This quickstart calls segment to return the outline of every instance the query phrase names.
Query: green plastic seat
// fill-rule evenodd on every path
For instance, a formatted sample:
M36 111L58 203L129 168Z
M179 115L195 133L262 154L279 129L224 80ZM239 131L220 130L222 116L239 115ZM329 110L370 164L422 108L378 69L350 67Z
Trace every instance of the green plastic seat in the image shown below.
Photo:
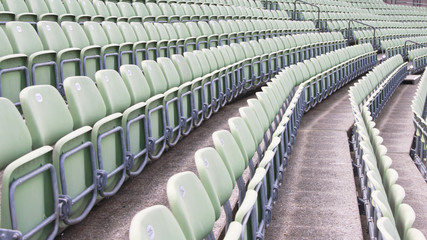
M62 29L68 40L69 44L71 48L80 48L80 60L82 64L83 75L87 76L94 80L95 73L102 68L103 58L101 54L101 46L91 44L83 29L78 23L74 22L70 22L66 21L61 23Z
M72 14L69 14L66 9L62 1L60 0L49 0L45 2L50 12L55 14L58 15L58 22L69 21L75 21L76 18L77 17Z
M65 78L70 76L74 76L83 75L83 71L81 62L80 57L80 49L71 47L66 36L61 27L57 23L48 21L39 21L37 24L39 37L45 49L53 50L53 51L57 52L56 57L56 63L58 67L59 73L59 78L62 83Z
M20 95L22 105L22 109L26 119L26 123L31 134L33 143L33 148L37 148L45 145L54 145L52 163L55 168L58 179L58 189L60 206L60 211L64 213L61 219L64 223L70 225L82 221L87 215L95 203L97 194L97 188L96 163L95 154L91 140L91 127L87 126L79 128L73 131L73 119L64 101L58 91L51 86L47 85L33 86L23 89Z
M411 228L415 220L415 213L411 206L407 204L401 204L397 210L395 214L396 216L396 227L398 231L401 238L402 239L408 239L408 232Z
M1 80L0 85L1 89L0 93L0 97L5 97L12 101L15 105L19 105L19 92L24 88L30 84L29 73L27 66L27 56L24 54L13 54L13 48L5 32L0 28L0 40L2 47L0 50L0 72Z
M128 21L128 18L127 18L123 16L122 15L116 3L108 1L104 3L105 4L107 8L110 15L111 16L113 16L117 18L117 22L124 21Z
M11 101L5 98L0 98L0 107L2 114L0 118L0 123L2 135L0 147L0 155L2 156L0 164L0 169L4 169L7 165L20 157L31 151L32 143L31 135L30 134L21 115Z
M118 17L116 16L111 16L105 3L103 2L105 1L97 0L93 0L93 6L95 10L97 15L103 16L105 21L117 22L118 21Z
M383 239L388 240L399 240L402 238L400 238L397 230L394 224L389 218L385 217L381 217L381 218L377 220L377 226L381 234Z
M68 13L73 15L76 16L76 20L77 22L94 21L96 20L101 21L103 20L103 17L99 16L94 16L86 15L83 11L80 5L77 0L64 0L63 3Z
M8 22L6 25L6 30L8 38L14 50L14 53L26 54L28 57L27 67L29 71L30 81L31 85L46 84L60 88L60 83L58 77L56 62L56 55L55 51L49 50L44 50L42 43L34 28L29 23L23 22Z
M121 45L114 43L109 43L109 40L102 27L99 23L88 21L83 24L84 30L91 45L101 46L101 50L100 54L102 58L102 69L113 69L117 71L119 70L121 53L120 50Z
M101 22L105 20L105 17L101 15L98 14L95 9L93 2L89 0L78 0L79 3L82 11L83 15L87 15L91 16L91 20L97 22Z
M252 175L253 174L255 169L254 169L250 166L253 165L252 159L254 155L257 151L258 145L255 141L250 130L245 122L246 121L242 118L238 117L233 117L228 120L228 125L229 123L230 130L240 149L242 153L245 153L249 160L250 158L248 166L249 164L251 171Z
M229 200L231 196L234 186L234 182L228 172L226 166L218 153L215 149L211 148L203 148L196 151L195 156L195 161L198 173L205 189L208 194L215 212L215 220L219 219L221 212L222 205L226 214L226 229L227 229L232 220L232 213L231 206Z
M140 2L134 2L133 1L132 6L134 9L137 16L142 16L143 18L143 22L152 22L156 21L156 18L154 16L150 15L150 13L147 7L144 3Z
M184 240L186 239L177 221L169 209L162 205L154 205L156 206L149 207L139 212L133 217L130 225L129 234L129 240L149 240L153 239L164 240L171 239Z
M120 56L119 58L120 62L119 63L120 65L127 64L134 64L134 46L133 42L126 42L124 36L123 38L122 32L116 23L105 21L101 24L110 44L118 44L119 46L119 52Z
M30 12L24 0L2 0L2 1L4 8L11 12L15 13L15 20L18 21L28 22L34 24L37 22L38 18L37 19L37 14Z
M239 109L239 112L241 116L244 120L251 132L255 143L259 145L263 141L264 133L263 129L261 126L260 122L259 122L255 112L250 108L248 107L243 107Z
M30 12L35 13L36 13L38 17L38 21L50 21L57 22L60 20L59 19L58 15L54 13L50 13L45 1L41 0L27 0L26 3Z
M406 238L404 239L411 240L424 240L426 239L423 233L419 230L415 228L410 228L407 232Z
M138 16L135 11L131 4L127 2L118 2L117 5L118 9L120 10L121 16L126 17L128 22L143 22L143 16Z
M58 230L58 217L59 213L58 206L58 197L57 180L55 170L52 164L52 147L48 146L44 146L29 153L16 160L7 167L4 171L2 181L1 227L0 233L7 238L13 238L13 236L29 239L54 239ZM31 201L27 198L30 193Z
M390 220L394 225L395 221L394 216L393 217L393 212L388 202L387 197L383 192L376 190L377 191L373 191L371 194L375 207L378 208L381 213L383 217L386 217L390 219Z
M182 172L172 176L168 181L167 190L168 201L173 213L181 227L185 235L186 239L202 239L208 236L214 237L212 231L215 221L215 211L208 194L204 188L203 185L194 173L190 172Z
M393 184L390 188L388 193L387 194L387 195L391 209L392 209L394 216L397 216L398 210L405 196L405 191L402 186L401 186L397 184Z

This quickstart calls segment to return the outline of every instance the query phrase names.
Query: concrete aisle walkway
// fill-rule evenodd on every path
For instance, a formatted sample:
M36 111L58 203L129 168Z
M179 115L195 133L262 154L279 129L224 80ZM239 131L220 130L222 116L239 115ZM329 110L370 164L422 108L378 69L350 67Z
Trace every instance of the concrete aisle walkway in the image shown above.
M294 147L285 176L283 184L279 191L279 199L273 209L273 220L266 233L266 240L287 239L363 239L361 224L356 195L356 190L352 168L347 132L354 122L348 97L348 86L335 93L323 102L303 116Z
M413 207L416 214L416 218L414 226L424 233L427 237L427 184L419 172L409 155L411 145L414 132L414 127L412 121L412 112L410 106L416 90L416 85L401 85L396 91L390 100L380 114L379 118L376 119L376 126L380 131L380 135L384 140L383 144L388 148L388 155L393 161L392 167L398 172L399 176L397 183L401 185L405 190L406 196L403 202L407 203Z

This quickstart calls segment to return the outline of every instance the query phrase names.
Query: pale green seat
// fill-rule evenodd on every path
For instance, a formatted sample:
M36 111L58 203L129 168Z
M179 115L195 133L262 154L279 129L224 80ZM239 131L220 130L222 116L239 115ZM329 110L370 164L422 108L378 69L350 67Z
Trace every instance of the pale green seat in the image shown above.
M152 22L156 21L155 17L151 15L147 7L144 3L140 2L134 2L133 1L132 6L134 9L137 16L142 16L143 18L143 22Z
M123 16L122 15L116 3L108 1L104 3L105 4L107 8L110 15L111 16L113 16L117 18L117 22L124 21L128 21L128 18L127 18Z
M232 222L232 209L229 200L232 194L234 186L234 181L232 178L235 176L230 176L226 166L222 158L214 148L203 148L196 151L195 158L196 167L202 183L205 189L208 194L215 212L215 219L217 220L221 215L221 206L224 210L226 215L226 229L228 229L228 225Z
M7 165L20 157L31 151L32 143L31 135L30 134L21 115L11 101L5 98L0 98L0 110L2 113L0 119L0 127L2 134L2 138L0 138L0 154L2 157L0 163L0 169L4 169Z
M393 217L393 212L388 202L387 197L384 193L378 190L371 192L372 201L373 199L373 206L374 204L375 208L378 208L381 213L382 216L385 217L389 218L392 223L394 224L395 222L394 215Z
M13 47L10 42L5 32L0 27L0 43L2 44L2 48L0 48L0 75L1 79L0 84L0 97L5 97L12 101L15 105L19 105L19 92L24 88L30 84L29 73L27 66L27 56L24 54L13 54Z
M54 239L58 231L58 217L59 213L58 206L58 197L57 180L55 170L52 164L52 147L48 146L44 146L33 151L17 159L6 168L3 173L2 183L1 226L0 233L7 238L12 239L12 235L26 239ZM12 232L5 233L4 230L15 230ZM27 198L31 195L31 199Z
M127 2L121 2L117 3L117 6L120 11L121 15L126 18L128 22L143 22L143 17L145 16L138 16L135 11L131 4Z
M88 37L83 29L78 23L74 22L70 22L66 21L61 23L61 27L67 38L71 48L80 48L80 60L82 64L83 75L87 76L94 80L95 73L102 68L103 57L101 55L101 46L93 45L90 43Z
M109 43L108 38L100 24L95 22L88 21L83 23L83 28L91 45L101 46L101 50L100 54L102 58L102 69L113 69L117 71L119 70L120 62L120 45L115 43Z
M21 21L28 22L34 24L37 22L37 14L30 12L24 0L2 0L3 5L5 9L15 14L15 20L17 21Z
M156 48L157 42L150 40L145 29L141 23L135 22L130 23L124 22L117 23L125 42L129 42L133 43L133 52L134 58L133 62L141 68L141 61L149 59L149 48L154 47L155 52L157 51Z
M406 238L404 239L409 240L424 240L426 239L423 233L419 230L415 228L411 228L407 231Z
M146 208L139 212L133 217L130 225L129 234L129 239L132 240L154 240L152 239L163 240L173 239L180 240L184 240L186 239L177 221L169 209L162 205L156 205Z
M58 15L58 22L69 21L75 21L76 17L76 16L73 15L68 13L62 1L60 0L47 0L45 2L50 12Z
M260 145L263 142L264 132L258 119L255 112L250 108L248 107L243 107L238 109L241 116L244 120L250 130L252 134L252 136L256 144Z
M56 57L56 63L58 67L59 73L59 78L62 83L65 78L70 76L74 76L83 75L82 64L80 58L80 49L71 47L65 34L60 26L55 22L43 21L39 21L37 24L39 37L45 49L53 50L53 51L57 52Z
M168 22L168 16L164 15L162 11L157 3L149 2L148 2L145 4L149 12L150 16L151 16L155 17L155 21L158 22Z
M8 22L6 25L6 31L11 44L14 50L14 53L21 53L28 56L27 68L28 68L30 75L30 83L33 85L46 84L54 86L58 88L60 87L57 73L56 59L56 55L55 51L49 50L44 50L42 43L34 28L29 23L23 22Z
M242 152L234 138L232 134L228 131L224 130L213 132L212 136L213 142L216 150L223 160L229 174L237 184L239 189L239 199L240 203L242 202L246 191L245 182L244 184L243 174L245 170L249 163L249 160L245 152Z
M167 57L169 52L173 51L176 52L176 44L173 44L169 43L169 36L166 30L163 26L164 25L157 24L157 26L163 30L159 33L158 29L153 23L149 22L144 22L143 25L148 37L148 39L156 41L156 45L148 47L147 48L148 53L149 51L149 55L148 59L153 60L157 59L157 57Z
M91 21L95 21L99 22L103 20L103 17L99 16L94 16L86 15L83 11L80 5L77 1L78 0L64 0L63 3L68 13L73 15L76 16L76 21L80 23L80 22Z
M255 141L250 130L246 124L244 119L239 117L233 117L228 120L228 124L231 132L240 149L242 153L246 153L246 155L248 159L248 164L250 168L252 176L254 173L254 167L252 159L257 151L258 145Z
M20 96L22 104L22 109L26 119L26 123L31 134L33 143L33 148L37 148L45 145L54 145L52 164L55 166L56 174L58 177L58 192L60 196L59 200L61 204L60 209L64 213L61 219L64 223L69 225L77 223L84 219L95 203L97 194L96 165L95 153L91 141L91 132L92 128L87 126L79 128L73 131L73 119L64 101L58 91L51 86L47 85L40 86L31 86L22 90Z
M256 235L257 225L257 220L256 222L257 215L257 211L256 207L258 196L257 192L251 189L249 189L245 195L245 199L241 205L236 213L235 217L235 221L242 224L245 228L242 232L241 239L252 239L252 237Z
M187 25L181 22L177 22L173 23L173 27L174 27L180 39L184 39L183 46L178 46L181 50L180 49L180 53L187 52L187 51L190 52L195 50L198 49L198 44L197 40L195 36L191 35L189 30L187 27Z
M169 91L176 87L178 88L179 106L180 110L176 113L168 112L168 114L172 113L176 116L173 117L176 119L174 125L179 124L181 125L181 135L187 136L193 128L194 123L193 114L193 109L192 99L193 95L192 88L192 81L194 77L190 66L186 60L186 57L176 54L171 56L171 58L160 58L157 60L168 83Z
M127 42L124 38L121 31L116 23L111 22L107 21L103 21L101 25L108 39L110 45L111 44L118 44L119 46L119 52L120 56L119 58L120 62L119 63L120 65L127 64L134 64L134 46L133 42Z
M188 29L190 36L194 36L196 39L196 49L199 49L208 48L209 46L208 36L204 35L199 27L196 22L186 22L185 24ZM193 5L196 6L198 5Z
M57 14L53 13L50 13L45 1L41 0L26 0L26 3L28 7L28 10L32 13L36 13L38 17L38 21L50 21L57 22L59 21L58 17L59 18Z
M202 239L206 237L213 240L213 234L212 230L215 222L215 211L208 194L204 188L203 185L194 173L190 172L182 172L172 176L168 181L167 190L168 201L173 213L180 225L185 235L186 239Z
M392 209L394 216L397 216L398 210L405 196L405 191L402 186L401 186L397 184L393 184L390 188L387 194L387 195L391 209Z
M402 239L408 239L408 232L409 230L412 226L415 220L415 213L411 206L407 204L400 204L400 205L395 214L396 216L396 227L398 231L401 238Z
M377 226L382 236L382 239L387 240L400 240L399 234L394 224L389 218L385 217L381 217L381 218L377 220Z
M93 0L93 6L97 14L104 17L105 21L118 22L118 17L116 16L111 16L105 3L103 2L105 1L97 0Z
M208 40L208 46L211 47L215 47L219 45L219 43L218 34L214 33L209 24L210 23L208 23L204 21L200 21L197 23L199 28L202 33L202 35L207 36ZM205 6L207 5L202 5L202 9Z
M166 129L164 136L168 145L173 146L177 143L181 136L180 117L180 96L184 93L190 90L191 84L184 88L180 87L181 81L172 61L168 58L162 58L158 58L158 63L151 60L143 61L142 66L145 76L150 86L150 90L154 90L154 94L162 94L162 103L160 106L163 109L165 122L164 126L158 126ZM158 108L159 105L146 105L150 109ZM158 122L153 117L147 120L152 123ZM188 98L186 98L186 102L188 103Z
M166 115L164 107L164 100L165 96L164 94L168 89L168 83L159 65L156 61L150 60L146 60L141 63L143 72L145 76L151 91L151 98L147 100L146 105L146 112L148 127L148 132L150 144L149 149L150 158L158 158L163 152L166 146Z
M101 22L107 19L106 18L106 17L99 14L97 12L94 5L94 2L89 0L78 0L79 3L82 11L83 13L83 15L87 15L91 16L91 20L97 22Z
M180 16L176 15L170 4L163 2L159 3L158 2L158 6L161 10L163 16L167 16L168 20L166 20L170 23L177 22L175 21L180 21Z

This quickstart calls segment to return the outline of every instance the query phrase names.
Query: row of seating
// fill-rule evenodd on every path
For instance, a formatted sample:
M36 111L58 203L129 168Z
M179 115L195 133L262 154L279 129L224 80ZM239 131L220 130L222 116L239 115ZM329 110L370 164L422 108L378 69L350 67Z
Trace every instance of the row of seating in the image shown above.
M343 37L339 33L292 36L282 36L289 33L297 33L301 31L310 31L315 29L294 29L295 23L288 25L284 21L268 20L232 20L222 21L175 23L171 24L161 23L119 23L105 22L101 24L94 22L85 22L82 26L75 22L63 22L61 27L57 23L45 21L38 22L38 35L28 22L7 22L5 32L0 28L0 40L3 45L0 62L3 66L0 72L1 80L0 96L8 98L18 105L18 94L20 90L29 85L48 84L61 89L63 79L69 76L84 75L93 78L96 71L100 69L113 69L118 70L121 64L135 64L140 65L141 60L150 59L154 60L158 57L169 57L173 54L233 43L281 36L272 43L273 49L286 49L308 44L318 44L322 42L326 44L337 41L341 46L345 44ZM287 32L292 29L296 31Z
M5 216L5 228L17 229L16 225L6 225L19 215L19 226L33 226L19 230L27 236L35 234L41 238L55 235L58 228L58 218L67 225L75 224L85 218L99 196L106 197L114 195L128 176L135 176L141 173L147 162L149 155L151 159L159 158L166 147L175 145L182 135L186 135L196 126L245 89L251 89L265 83L281 68L343 46L334 42L324 46L318 44L303 46L287 50L282 46L275 51L264 49L256 40L185 53L183 55L173 55L169 58L161 57L156 61L146 60L141 63L144 74L137 65L121 65L120 74L113 70L101 70L95 73L96 87L90 78L81 76L66 78L63 85L68 108L56 89L48 85L29 86L20 92L20 99L25 120L25 126L20 114L10 101L2 98L2 131L10 131L16 141L9 139L8 134L2 136L2 167L8 165L3 176L9 176L8 171L14 171L14 166L25 164L36 155L38 160L50 162L48 168L40 174L47 174L52 179L60 179L58 185L47 186L39 193L43 196L29 208L36 209L35 205L43 203L47 207L34 214L34 219L25 218L15 211L21 206L2 204L4 213L13 213L13 217ZM15 194L15 189L10 190L3 184L3 196ZM49 216L50 221L37 225L41 216ZM30 161L29 172L19 172L20 176L32 171L35 163ZM22 188L26 196L34 191ZM260 41L266 45L274 39ZM59 210L52 206L59 206Z
M402 38L390 40L385 40L381 42L381 46L382 50L386 55L388 57L390 57L398 54L405 55L407 54L407 51L423 47L422 43L423 44L427 43L427 37L423 36L419 36L421 37L414 37ZM405 43L406 41L406 46L407 48L405 50ZM412 42L416 42L420 44L415 44Z
M193 0L195 1L174 0L168 1L170 0L151 0L147 1L143 0L107 0L110 2L115 2L113 3L122 2L130 2L128 3L137 2L154 2L159 3L166 2L191 3L191 2L199 4L204 4L202 3L211 4L223 5L238 6L255 7L259 8L263 8L263 7L261 2L257 0L214 0L216 1L208 0ZM104 0L100 0L104 2L106 1Z
M370 239L425 239L424 235L417 229L411 227L415 219L415 212L409 205L402 203L405 195L405 191L400 185L396 184L398 177L398 173L394 169L390 167L392 161L387 155L387 148L382 144L383 140L379 135L379 130L375 128L375 124L374 120L377 116L382 107L388 100L402 80L401 67L404 66L403 59L399 54L382 63L372 70L368 75L357 82L349 91L350 100L355 120L353 128L352 142L355 155L355 163L362 191L365 212L367 219Z
M412 102L411 107L413 114L413 121L415 128L413 143L411 149L411 156L415 164L420 171L425 180L427 181L426 150L425 152L426 146L427 133L426 114L427 114L426 109L427 85L427 74L425 70L422 75Z
M415 49L408 52L408 58L411 63L412 63L410 67L411 72L418 72L423 70L427 65L427 48L418 48L420 49Z
M317 59L313 58L291 66L282 71L260 91L256 93L256 99L248 99L248 107L239 108L240 117L228 119L230 131L222 130L215 132L212 136L215 148L205 148L198 150L195 154L195 160L200 180L192 173L186 172L177 174L169 179L167 189L168 198L173 214L163 215L164 219L155 219L154 215L160 215L154 211L159 208L166 209L162 206L154 206L143 210L135 215L130 226L130 239L141 239L148 235L147 226L152 226L158 232L168 231L168 236L172 236L178 227L169 232L169 228L165 228L163 222L173 222L177 221L187 239L203 239L212 229L214 223L219 217L221 206L226 212L226 225L233 229L232 216L229 201L236 180L239 191L239 197L235 220L243 226L242 234L234 238L227 238L229 231L225 239L262 239L272 218L272 210L274 203L277 199L279 188L285 172L301 119L305 109L304 105L311 104L306 97L308 87L314 84L309 70L319 63ZM357 52L351 61L341 61L339 68L348 68L360 75L366 69L362 62L367 64L365 52L370 45L349 47L332 52L341 55L351 54ZM201 219L206 212L192 206L196 200L200 203L204 195L209 196L214 207L215 217L210 217L210 222L205 218ZM250 176L246 189L242 176L246 168L249 168ZM336 70L335 65L320 71L318 75L327 75ZM195 233L199 225L195 223L205 222L203 233ZM330 91L329 85L320 85L319 92ZM336 82L345 82L346 74L337 76ZM199 186L205 186L206 192L201 190ZM190 189L199 189L189 193ZM185 190L185 199L181 196ZM204 209L208 206L200 206ZM302 72L307 71L308 75Z
M410 29L412 28L402 29L389 28L387 29L376 29L375 33L376 41L377 44L380 44L382 41L408 37L417 37L426 36L426 33L421 29ZM353 38L357 44L362 43L370 42L371 44L373 41L374 30L357 30L353 32Z
M74 21L78 22L93 21L101 22L104 21L150 22L154 21L161 22L190 21L221 19L251 19L255 18L268 19L280 19L284 20L289 19L286 11L271 11L265 10L255 7L208 4L166 3L158 3L149 2L145 3L139 2L130 3L126 2L118 2L120 3L84 0L68 0L64 1L58 0L2 0L3 5L0 5L0 17L2 14L2 22L13 21L25 21L33 23L40 21L54 21L60 23L64 21Z

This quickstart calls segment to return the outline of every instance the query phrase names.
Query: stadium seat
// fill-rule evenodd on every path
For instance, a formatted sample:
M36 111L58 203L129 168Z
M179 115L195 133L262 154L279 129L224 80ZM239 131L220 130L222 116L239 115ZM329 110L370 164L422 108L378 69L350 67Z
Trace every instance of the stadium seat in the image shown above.
M6 31L11 44L14 50L14 53L21 53L27 55L28 57L27 69L29 70L30 82L31 85L46 84L54 86L60 90L60 82L58 78L58 73L56 61L56 52L51 50L44 50L42 43L34 28L29 23L23 22L8 22L6 25Z
M60 20L59 19L58 15L54 13L50 13L45 1L41 0L27 0L26 3L30 12L37 14L38 21L50 21L57 22Z
M129 240L140 240L142 239L147 240L157 238L155 239L164 240L171 239L184 240L186 239L177 221L169 209L162 205L156 205L145 209L139 212L133 217L130 225L129 234ZM169 226L165 229L164 226Z
M4 8L11 12L15 13L15 20L18 21L28 22L29 23L34 24L36 23L38 19L37 14L29 12L29 10L24 0L2 0L2 1Z
M68 13L65 7L62 2L63 1L57 0L47 0L45 2L50 12L58 15L58 22L70 21L74 22L76 20L76 16L73 15Z
M78 0L64 0L63 3L68 13L73 15L76 16L76 20L77 22L94 21L101 22L103 19L103 17L94 15L96 16L87 15L85 14L77 1Z

